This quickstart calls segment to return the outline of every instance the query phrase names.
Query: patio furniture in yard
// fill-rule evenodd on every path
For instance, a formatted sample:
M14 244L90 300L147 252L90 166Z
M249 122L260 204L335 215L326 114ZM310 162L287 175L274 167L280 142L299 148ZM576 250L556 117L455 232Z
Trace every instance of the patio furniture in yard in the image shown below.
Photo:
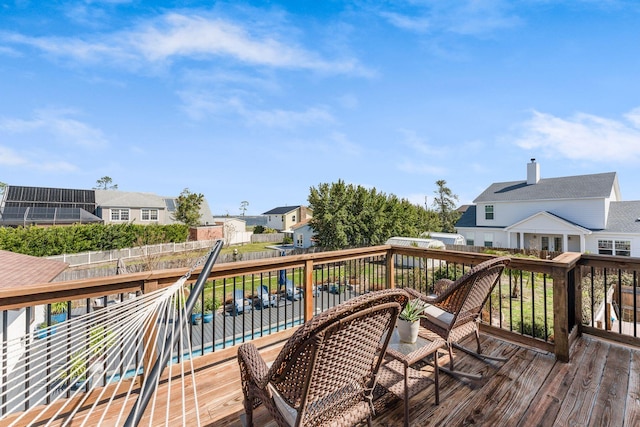
M286 280L286 282L284 283L286 298L292 301L299 301L303 294L303 290L301 288L294 286L293 282L290 280Z
M233 315L237 315L246 311L252 311L252 303L250 299L246 298L244 294L244 290L238 289L233 292L234 294L232 312Z
M435 289L444 289L439 295L426 296L415 290L407 288L405 289L412 297L419 298L427 304L421 322L421 326L437 334L445 340L449 353L450 359L449 370L441 368L444 372L480 380L481 376L455 370L452 347L459 349L473 356L483 359L502 361L506 361L505 358L489 356L481 353L478 324L480 319L482 309L504 269L511 262L509 257L499 257L482 262L471 269L457 280L441 279L435 285ZM477 347L476 351L461 346L457 343L471 334L475 334Z
M351 426L366 420L371 425L373 390L377 374L392 333L398 315L408 300L408 296L401 288L373 292L348 300L312 318L299 328L286 343L272 365L268 367L252 342L239 346L238 354L247 426L253 426L253 409L263 403L279 426L313 426L322 425Z
M277 299L277 295L270 293L268 287L264 285L260 285L257 290L257 298L258 296L257 306L261 308L275 307L278 304Z

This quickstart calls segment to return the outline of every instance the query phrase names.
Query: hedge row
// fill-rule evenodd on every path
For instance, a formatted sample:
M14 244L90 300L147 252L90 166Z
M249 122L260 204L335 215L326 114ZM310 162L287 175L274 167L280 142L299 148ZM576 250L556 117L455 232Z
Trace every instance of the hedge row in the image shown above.
M99 224L44 227L31 226L14 228L0 227L0 249L35 256L46 256L75 253L89 251L101 251L153 244L164 243L178 243L186 241L188 236L188 226L182 224L160 225L144 225L125 223L127 224Z

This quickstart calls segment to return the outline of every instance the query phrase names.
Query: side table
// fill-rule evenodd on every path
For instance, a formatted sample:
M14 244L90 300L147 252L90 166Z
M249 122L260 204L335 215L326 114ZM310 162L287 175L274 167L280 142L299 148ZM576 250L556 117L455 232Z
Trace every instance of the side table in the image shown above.
M432 354L434 361L435 404L439 404L439 393L438 350L445 346L445 341L437 335L421 327L416 343L406 343L400 341L397 330L394 330L385 355L389 360L381 366L377 382L398 397L404 400L404 425L409 426L409 399L429 385L432 380L417 369L410 368L412 365Z

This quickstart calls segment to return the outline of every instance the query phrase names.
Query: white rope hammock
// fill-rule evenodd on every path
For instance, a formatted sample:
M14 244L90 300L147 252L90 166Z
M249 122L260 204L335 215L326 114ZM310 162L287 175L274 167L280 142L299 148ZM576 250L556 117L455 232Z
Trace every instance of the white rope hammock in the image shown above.
M0 420L8 420L11 426L39 423L46 426L125 425L134 412L138 420L143 412L150 425L176 425L170 414L182 413L181 425L201 425L187 316L185 284L192 270L169 287L98 309L51 326L8 341L2 352L2 366L9 366L9 361L19 360L19 364L9 370L6 383L0 385L0 407L5 415ZM152 363L157 360L169 360L163 379L167 384L167 395L160 397L156 391L160 383L160 375L154 380L150 374ZM140 403L140 390L150 386L154 392L147 411ZM171 392L172 386L181 389L179 401ZM163 352L173 338L176 345ZM142 373L145 381L141 384L137 381ZM193 402L187 410L187 400ZM191 413L189 420L184 417ZM159 408L164 407L164 415Z

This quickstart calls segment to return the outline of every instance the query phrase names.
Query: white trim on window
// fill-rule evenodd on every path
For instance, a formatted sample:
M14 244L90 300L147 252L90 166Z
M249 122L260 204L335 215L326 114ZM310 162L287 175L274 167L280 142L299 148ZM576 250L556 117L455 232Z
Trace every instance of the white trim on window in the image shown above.
M111 221L129 221L130 216L129 213L129 209L116 208L112 208L110 209L111 213Z

